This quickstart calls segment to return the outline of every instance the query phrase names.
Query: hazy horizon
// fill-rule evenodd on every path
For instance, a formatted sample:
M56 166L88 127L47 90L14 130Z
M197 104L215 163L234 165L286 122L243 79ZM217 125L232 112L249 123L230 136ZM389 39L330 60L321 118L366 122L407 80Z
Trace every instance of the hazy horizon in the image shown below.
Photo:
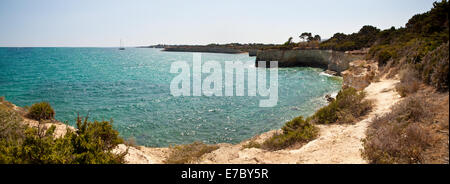
M72 1L44 0L40 1L26 0L0 0L0 47L117 47L121 38L127 47L142 46L161 44L186 44L190 45L216 43L282 43L292 36L296 42L300 33L307 32L318 34L323 38L330 38L335 32L350 33L357 32L363 25L372 25L382 29L386 29L392 26L399 27L404 26L408 19L414 15L428 11L432 6L433 0L400 0L334 1L276 1L228 1L224 2L198 1L193 2L175 1L143 1L139 0L125 1L115 0L107 1L103 0L93 1L82 0Z

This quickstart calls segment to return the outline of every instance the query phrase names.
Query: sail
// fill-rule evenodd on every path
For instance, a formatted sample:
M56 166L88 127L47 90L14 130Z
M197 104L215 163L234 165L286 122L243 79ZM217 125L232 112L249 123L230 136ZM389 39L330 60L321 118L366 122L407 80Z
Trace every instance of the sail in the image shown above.
M123 43L121 38L120 43L119 50L125 50L124 46L123 48Z

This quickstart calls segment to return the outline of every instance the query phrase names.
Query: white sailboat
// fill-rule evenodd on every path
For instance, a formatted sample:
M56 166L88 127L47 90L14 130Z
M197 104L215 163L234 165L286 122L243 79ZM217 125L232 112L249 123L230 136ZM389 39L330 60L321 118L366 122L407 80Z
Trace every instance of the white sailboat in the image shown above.
M120 43L119 50L125 50L125 48L123 46L122 40L121 38Z

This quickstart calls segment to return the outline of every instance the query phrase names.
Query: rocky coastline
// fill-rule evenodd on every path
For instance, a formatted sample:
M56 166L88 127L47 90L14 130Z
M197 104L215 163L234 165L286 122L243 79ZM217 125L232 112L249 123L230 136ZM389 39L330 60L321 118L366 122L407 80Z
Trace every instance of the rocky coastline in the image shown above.
M216 53L237 54L248 53L252 57L256 57L255 66L258 66L258 61L278 61L278 67L311 67L324 69L328 74L340 76L342 72L349 68L349 63L362 58L360 53L365 51L342 52L329 50L309 49L291 49L287 50L277 49L246 49L229 47L209 46L166 46L162 51L173 52L195 52Z

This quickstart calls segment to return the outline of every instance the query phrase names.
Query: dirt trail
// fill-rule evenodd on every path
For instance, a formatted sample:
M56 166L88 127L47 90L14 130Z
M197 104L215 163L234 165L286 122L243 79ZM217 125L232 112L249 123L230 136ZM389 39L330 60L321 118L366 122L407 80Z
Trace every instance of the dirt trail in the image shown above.
M302 147L298 149L288 149L276 151L270 151L254 148L243 149L243 145L247 144L250 140L246 141L236 145L226 144L219 144L220 148L212 152L202 156L199 163L212 164L244 164L248 163L259 164L269 164L273 163L288 164L299 164L303 163L312 164L361 164L368 163L361 156L362 140L365 136L366 130L371 119L390 111L391 106L399 101L400 97L395 91L395 84L399 82L398 80L382 79L380 81L371 83L365 90L367 94L366 98L372 100L374 104L373 110L361 121L351 125L317 125L320 129L320 134L318 138L306 144ZM126 159L130 163L162 163L170 151L169 148L156 148L138 147L138 149L134 148L130 149ZM279 130L274 130L254 137L250 141L255 141L261 143Z

